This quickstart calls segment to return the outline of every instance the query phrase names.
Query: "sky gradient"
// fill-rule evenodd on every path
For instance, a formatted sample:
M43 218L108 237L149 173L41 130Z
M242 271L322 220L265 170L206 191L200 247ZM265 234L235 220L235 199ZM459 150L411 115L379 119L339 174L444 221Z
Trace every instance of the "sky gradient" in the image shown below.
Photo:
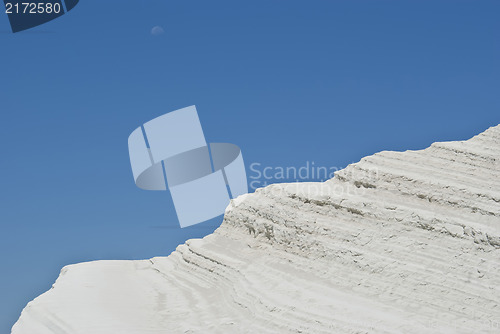
M435 141L464 140L500 122L500 1L165 1L82 0L71 12L43 26L12 35L6 15L0 15L0 28L2 71L0 85L2 127L0 145L2 178L0 192L0 333L8 333L26 303L50 288L63 266L84 261L107 259L141 259L170 254L180 242L211 233L221 222L222 218L181 230L168 192L142 191L135 186L129 164L127 138L136 127L164 113L195 104L208 142L229 142L240 146L247 167L256 162L264 166L301 166L314 161L317 166L341 167L381 150L423 149Z

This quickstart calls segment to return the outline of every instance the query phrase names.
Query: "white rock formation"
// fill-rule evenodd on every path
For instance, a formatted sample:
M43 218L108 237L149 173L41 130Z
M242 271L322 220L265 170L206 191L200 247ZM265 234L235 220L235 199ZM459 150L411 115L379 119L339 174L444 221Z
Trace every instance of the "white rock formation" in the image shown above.
M467 141L436 143L423 151L381 152L349 166L328 182L273 185L237 199L228 207L223 224L215 233L200 240L190 240L167 257L141 261L101 261L65 267L51 290L29 303L12 330L13 334L70 334L237 333L500 333L500 125Z

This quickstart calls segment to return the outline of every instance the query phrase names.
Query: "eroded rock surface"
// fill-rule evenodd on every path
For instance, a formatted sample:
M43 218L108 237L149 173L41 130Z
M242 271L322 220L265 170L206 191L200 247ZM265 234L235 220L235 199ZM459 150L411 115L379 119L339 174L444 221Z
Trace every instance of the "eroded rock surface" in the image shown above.
M52 289L28 304L13 329L13 334L188 333L500 333L500 126L496 126L467 141L436 143L424 151L380 152L346 168L328 182L273 185L234 200L226 211L224 222L215 233L200 240L190 240L167 257L141 261L99 261L65 267Z

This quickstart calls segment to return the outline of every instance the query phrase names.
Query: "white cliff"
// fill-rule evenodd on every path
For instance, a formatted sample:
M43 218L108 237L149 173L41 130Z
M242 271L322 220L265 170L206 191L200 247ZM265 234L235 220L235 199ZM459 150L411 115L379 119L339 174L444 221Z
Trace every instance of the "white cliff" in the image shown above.
M199 333L500 333L500 126L496 126L467 141L437 143L422 151L380 152L348 167L327 182L273 185L233 200L226 212L223 224L216 232L200 240L190 240L167 257L141 261L99 261L65 267L52 289L28 304L12 330L12 334L87 334L116 333L122 334Z

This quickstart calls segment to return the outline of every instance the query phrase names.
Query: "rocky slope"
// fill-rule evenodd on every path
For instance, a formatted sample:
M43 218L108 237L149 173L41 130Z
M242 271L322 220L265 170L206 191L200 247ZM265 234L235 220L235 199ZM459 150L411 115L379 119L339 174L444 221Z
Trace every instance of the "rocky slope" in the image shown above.
M141 261L105 261L73 265L65 268L51 290L29 303L12 330L12 334L79 333L91 334L110 333L463 333L500 333L500 126L496 126L467 141L437 143L422 151L381 152L349 166L328 182L273 185L234 200L226 211L224 222L215 233L200 240L189 240L168 257Z

